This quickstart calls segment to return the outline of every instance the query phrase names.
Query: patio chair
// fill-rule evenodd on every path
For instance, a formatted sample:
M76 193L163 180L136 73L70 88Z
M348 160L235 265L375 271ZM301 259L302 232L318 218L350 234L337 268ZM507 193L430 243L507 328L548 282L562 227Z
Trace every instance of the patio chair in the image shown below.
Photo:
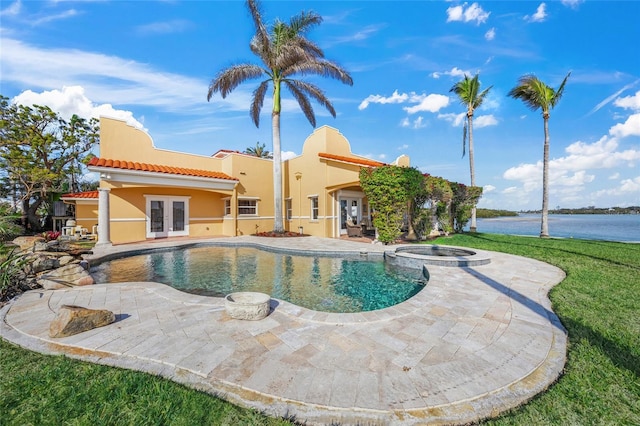
M348 237L362 237L363 235L362 231L362 227L363 226L354 224L350 218L349 218L346 223L347 233Z

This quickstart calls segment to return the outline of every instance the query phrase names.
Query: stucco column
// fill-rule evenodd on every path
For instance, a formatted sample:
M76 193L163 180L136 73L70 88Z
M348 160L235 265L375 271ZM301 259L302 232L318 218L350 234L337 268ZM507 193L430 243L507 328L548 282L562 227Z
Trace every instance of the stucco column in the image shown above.
M109 198L110 188L98 188L98 239L96 245L111 245L110 234L110 226L109 203Z

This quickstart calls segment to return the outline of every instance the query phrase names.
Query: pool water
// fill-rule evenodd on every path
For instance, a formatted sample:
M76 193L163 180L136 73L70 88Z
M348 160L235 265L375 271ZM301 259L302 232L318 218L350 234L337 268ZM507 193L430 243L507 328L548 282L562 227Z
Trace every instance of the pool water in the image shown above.
M162 252L156 252L117 259L97 265L90 271L96 283L150 281L163 283L185 292L208 296L223 297L227 294L240 291L254 291L266 293L276 298L317 311L350 313L382 309L402 302L413 296L424 287L425 279L421 270L391 266L382 261L363 260L359 258L317 257L284 254L243 247L196 247Z

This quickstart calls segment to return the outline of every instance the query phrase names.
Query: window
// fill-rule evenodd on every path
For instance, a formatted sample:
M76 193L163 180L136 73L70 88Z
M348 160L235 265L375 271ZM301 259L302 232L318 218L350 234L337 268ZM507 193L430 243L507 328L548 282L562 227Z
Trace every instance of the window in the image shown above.
M292 215L292 201L291 199L287 199L285 200L286 220L291 221L293 216Z
M257 200L244 200L240 199L239 201L238 199L238 214L241 215L257 215Z
M319 203L318 198L319 197L315 196L310 198L311 206L311 219L314 220L318 220L319 216Z
M226 216L230 216L231 214L231 200L229 199L224 199L224 215Z

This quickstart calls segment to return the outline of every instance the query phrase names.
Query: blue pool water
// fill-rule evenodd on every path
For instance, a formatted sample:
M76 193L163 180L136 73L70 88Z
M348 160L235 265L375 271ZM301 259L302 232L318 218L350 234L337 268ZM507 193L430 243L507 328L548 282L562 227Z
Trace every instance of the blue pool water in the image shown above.
M395 267L382 262L350 258L297 256L241 247L196 247L144 254L114 260L97 265L91 272L97 283L144 281L153 281L163 283L185 292L209 296L223 297L227 294L239 291L258 291L309 309L328 312L358 312L376 310L397 304L410 298L424 287L425 279L421 270Z

